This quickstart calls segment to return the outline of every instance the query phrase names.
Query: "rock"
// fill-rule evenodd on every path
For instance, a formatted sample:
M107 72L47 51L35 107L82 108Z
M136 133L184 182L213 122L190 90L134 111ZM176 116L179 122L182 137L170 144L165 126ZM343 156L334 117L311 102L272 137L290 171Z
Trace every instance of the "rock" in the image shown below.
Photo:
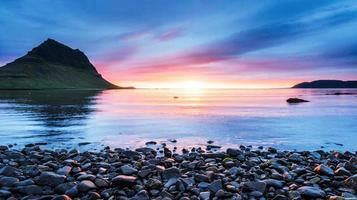
M78 196L79 193L78 190L76 186L75 186L71 188L65 192L65 194L71 197L75 197Z
M238 149L236 149L228 148L226 151L227 154L232 157L235 157L243 153L242 152L242 151Z
M3 186L8 187L12 187L14 185L19 182L19 179L14 177L1 177L0 180L0 185Z
M319 188L315 187L307 186L303 186L297 189L297 190L302 196L312 198L322 198L326 196L324 195L326 195L324 191Z
M96 186L100 188L104 188L109 186L109 182L107 180L100 178L96 178L94 182Z
M72 167L70 166L65 166L57 170L57 174L68 176L72 169Z
M215 193L219 190L222 189L223 185L222 187L222 182L221 180L217 180L213 182L209 185L208 184L208 189L214 193Z
M65 194L66 192L67 191L78 184L74 183L76 182L66 182L61 184L60 184L55 187L55 192L59 194Z
M265 182L268 187L271 186L275 188L282 188L283 186L283 182L275 179L267 179L262 181Z
M83 146L91 144L91 142L82 142L78 143L79 146Z
M345 185L350 188L355 190L356 192L357 190L357 174L356 174L352 176L351 176L347 179L344 181Z
M153 189L160 189L162 186L162 182L159 180L154 178L150 178L147 182L146 185L148 188Z
M225 199L229 197L231 197L234 195L230 192L224 191L225 190L221 189L217 191L215 195L216 197L221 199Z
M121 172L125 175L130 175L135 174L139 171L138 170L128 165L124 165L120 167Z
M29 195L37 195L42 194L43 189L42 188L42 187L35 185L27 185L29 186L24 186L16 187L17 190L21 193L23 193Z
M37 183L40 185L46 186L47 185L53 187L54 187L64 182L66 178L66 176L57 174L53 172L43 172L39 177Z
M38 167L34 165L29 165L23 168L23 173L27 176L33 177L37 176L41 173Z
M315 172L322 175L332 176L334 175L334 171L329 167L323 164L321 164L316 167L314 169Z
M286 100L288 102L286 103L294 104L299 103L310 102L308 101L303 99L295 98L290 98Z
M176 184L177 180L177 178L170 178L164 185L164 187L168 188L175 184Z
M150 199L148 194L146 190L142 190L140 191L135 195L134 199L137 200L149 200Z
M242 169L237 167L231 167L228 171L232 176L236 176L238 174L242 172Z
M339 176L348 176L352 174L346 169L343 167L339 167L341 168L336 169L334 173Z
M202 192L199 194L199 198L202 200L209 200L210 198L210 192Z
M9 176L15 176L16 174L17 169L13 167L9 166L5 166L1 168L0 171L0 175Z
M315 159L318 160L322 159L321 158L321 154L315 151L311 152L310 151L310 156Z
M56 196L53 198L51 199L54 200L72 200L69 196L65 195L60 195Z
M122 175L121 175L114 177L112 180L112 184L115 186L123 187L130 186L134 185L136 180L136 177L132 176Z
M251 182L244 182L242 183L242 187L245 189L247 189L251 191L260 191L258 192L264 193L266 187L266 183L261 181L253 181Z
M149 141L144 144L149 145L156 145L158 143L154 141Z
M15 185L18 186L24 186L31 185L35 184L33 180L31 179L27 179L16 183Z
M77 187L78 191L81 192L86 192L90 190L96 189L97 188L95 184L92 181L88 180L84 180L82 181L81 181L79 185Z
M170 167L172 168L165 169L162 173L163 178L167 180L171 179L172 178L178 178L182 175L181 174L179 169L175 167Z
M11 192L7 190L3 189L0 189L0 198L6 198L10 196L11 196Z

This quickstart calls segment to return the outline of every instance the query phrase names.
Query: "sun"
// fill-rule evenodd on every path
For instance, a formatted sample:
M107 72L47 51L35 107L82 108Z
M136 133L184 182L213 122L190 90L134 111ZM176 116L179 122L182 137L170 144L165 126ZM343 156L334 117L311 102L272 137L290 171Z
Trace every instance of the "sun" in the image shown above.
M204 87L206 86L204 82L198 81L184 81L178 84L179 89L180 88L186 89L190 89L194 90L206 88Z

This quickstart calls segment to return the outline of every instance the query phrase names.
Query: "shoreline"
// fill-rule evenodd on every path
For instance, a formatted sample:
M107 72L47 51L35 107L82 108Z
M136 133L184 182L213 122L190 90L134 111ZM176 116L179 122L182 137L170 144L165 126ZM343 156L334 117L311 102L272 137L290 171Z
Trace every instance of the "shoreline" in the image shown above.
M306 198L321 199L357 199L357 161L356 152L347 151L343 153L336 151L327 152L322 150L312 151L281 151L272 147L252 149L244 145L217 151L205 150L199 147L188 150L177 151L164 146L159 149L144 147L130 150L126 149L106 147L99 151L57 150L42 149L39 145L29 144L22 149L13 149L6 146L0 146L0 199L53 199L57 200L82 199L163 199L167 200L172 199L188 200L193 199L302 199Z

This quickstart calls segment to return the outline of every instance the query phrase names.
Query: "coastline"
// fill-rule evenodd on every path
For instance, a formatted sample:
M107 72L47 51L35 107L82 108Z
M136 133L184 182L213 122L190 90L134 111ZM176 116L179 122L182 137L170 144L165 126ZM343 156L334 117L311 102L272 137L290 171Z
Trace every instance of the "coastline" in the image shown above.
M7 146L0 146L0 199L136 199L178 199L182 200L195 199L300 199L304 198L323 199L356 199L357 181L357 161L356 152L321 151L281 151L271 147L254 149L242 145L222 151L213 151L200 148L184 149L179 152L164 145L159 149L144 147L136 149L126 149L106 147L97 152L72 150L56 150L42 149L39 144L29 144L21 150L12 149Z

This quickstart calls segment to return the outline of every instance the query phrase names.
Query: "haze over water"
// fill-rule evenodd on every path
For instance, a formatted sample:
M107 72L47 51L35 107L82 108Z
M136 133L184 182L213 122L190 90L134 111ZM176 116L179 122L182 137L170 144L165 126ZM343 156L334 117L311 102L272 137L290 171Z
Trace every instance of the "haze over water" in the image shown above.
M48 142L47 147L65 147L69 148L78 147L79 142L92 142L85 147L95 149L107 145L118 147L135 147L144 146L147 141L153 140L181 147L204 146L207 140L214 140L216 145L235 146L240 144L258 146L273 146L285 149L309 150L318 149L322 146L326 149L356 150L357 133L357 95L325 95L338 90L314 89L268 89L260 90L246 89L232 90L195 89L189 90L171 89L138 89L136 90L76 91L65 90L43 91L3 91L0 95L0 138L3 144L12 144L16 143L20 146L27 143L42 142ZM297 97L306 99L312 102L295 105L288 105L285 100L290 97ZM170 143L167 139L177 139L177 144Z

